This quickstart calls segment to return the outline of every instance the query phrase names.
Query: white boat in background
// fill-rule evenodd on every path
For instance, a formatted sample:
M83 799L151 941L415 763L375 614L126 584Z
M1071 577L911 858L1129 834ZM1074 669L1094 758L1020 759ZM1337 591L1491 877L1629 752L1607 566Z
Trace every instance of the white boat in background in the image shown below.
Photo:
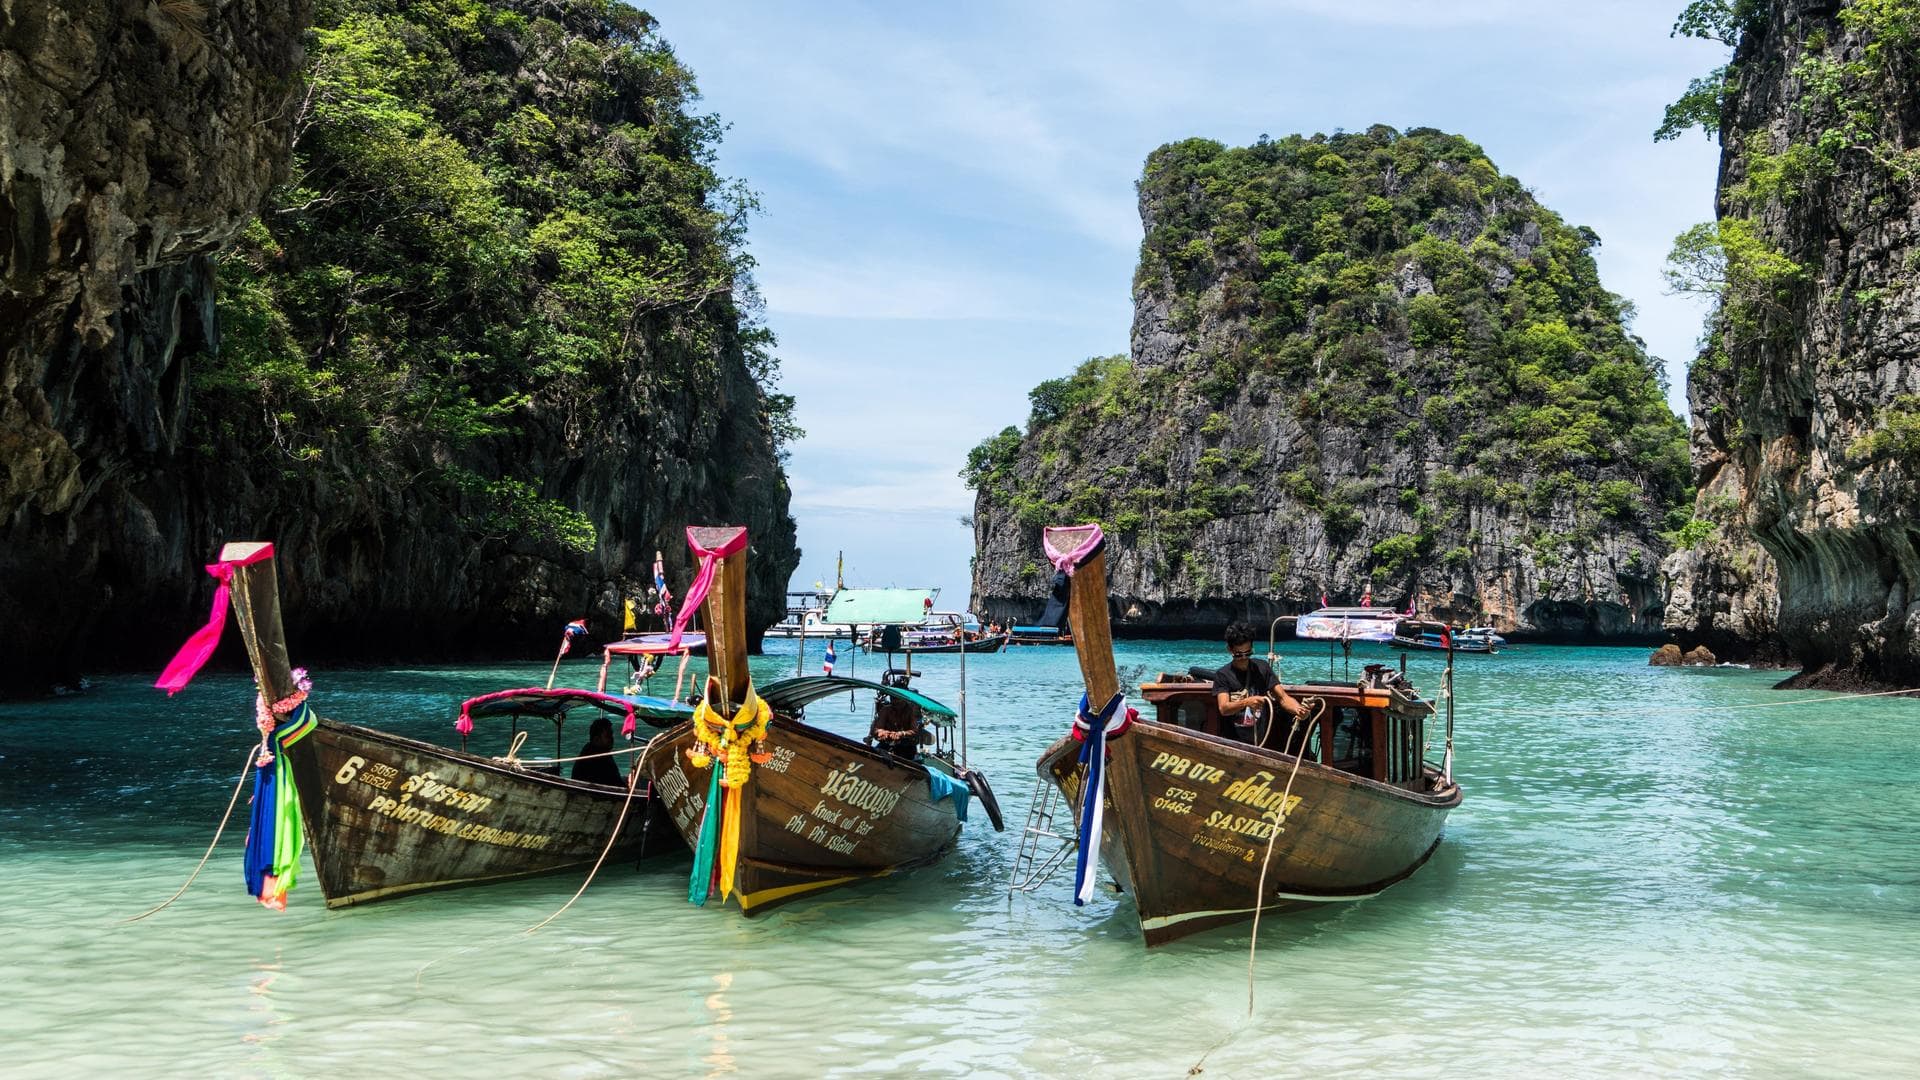
M833 593L813 590L787 593L787 612L782 621L768 628L764 635L769 638L852 638L855 629L847 624L828 622L826 609Z
M1402 615L1393 609L1374 607L1324 607L1306 615L1299 616L1295 624L1295 638L1310 640L1391 642L1394 637L1396 625Z

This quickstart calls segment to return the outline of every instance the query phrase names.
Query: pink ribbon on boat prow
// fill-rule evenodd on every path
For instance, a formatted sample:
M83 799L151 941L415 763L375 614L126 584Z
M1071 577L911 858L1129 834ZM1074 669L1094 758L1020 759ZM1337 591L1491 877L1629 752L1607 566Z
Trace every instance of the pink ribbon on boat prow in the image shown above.
M1098 548L1104 538L1099 525L1089 526L1048 526L1043 529L1043 547L1051 562L1057 569L1071 576L1080 564ZM1088 530L1087 538L1071 551L1061 551L1054 542L1054 534L1082 530Z
M230 601L230 584L234 571L239 567L253 564L272 557L274 550L269 542L244 559L206 565L204 570L218 581L208 622L191 636L163 671L155 684L156 688L165 689L170 696L184 688L211 657L220 641Z
M674 623L668 647L668 653L678 649L684 630L708 593L717 570L719 559L739 553L747 547L748 533L743 528L730 540L713 549L705 549L695 540L695 526L686 529L689 549L701 559L699 569L683 600L683 605Z

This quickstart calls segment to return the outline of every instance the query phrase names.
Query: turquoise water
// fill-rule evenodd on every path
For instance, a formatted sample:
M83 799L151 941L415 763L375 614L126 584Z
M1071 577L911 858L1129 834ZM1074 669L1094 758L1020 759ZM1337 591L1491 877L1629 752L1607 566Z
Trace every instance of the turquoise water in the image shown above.
M1039 752L1066 727L1079 676L1070 650L1033 647L969 660L970 750L993 778L1013 831L995 835L976 813L956 854L940 866L798 904L754 921L686 904L684 862L608 867L573 908L535 935L522 932L567 902L581 874L410 897L329 913L310 880L275 914L242 895L239 817L193 890L151 920L119 923L169 896L196 864L235 784L252 729L246 679L207 675L173 701L132 678L109 679L88 695L0 708L0 1074L21 1075L329 1076L346 1074L807 1076L901 1074L1181 1076L1203 1058L1207 1077L1299 1074L1789 1076L1920 1075L1920 836L1920 702L1767 691L1777 673L1647 668L1645 649L1531 648L1460 660L1457 769L1467 796L1430 864L1377 899L1262 924L1254 1017L1247 1018L1247 928L1221 931L1145 952L1126 898L1071 907L1069 872L1029 898L1005 890ZM318 672L315 699L324 715L447 739L460 698L546 678L545 664L503 668ZM1122 671L1219 662L1217 643L1121 644ZM955 702L959 657L921 657L923 691ZM1324 650L1290 644L1283 663L1290 678L1326 675ZM754 664L762 682L793 670L791 642ZM826 701L814 713L864 731L863 715ZM1431 690L1439 659L1412 658L1414 682ZM592 667L564 667L561 680L588 685Z

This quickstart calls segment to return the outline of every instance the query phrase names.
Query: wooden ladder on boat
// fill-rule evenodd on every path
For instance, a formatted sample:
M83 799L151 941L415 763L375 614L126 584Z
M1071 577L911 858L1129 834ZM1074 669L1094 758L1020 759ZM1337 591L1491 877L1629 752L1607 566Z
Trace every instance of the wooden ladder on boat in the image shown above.
M1039 778L1029 805L1029 812L1010 880L1009 892L1033 892L1046 883L1065 863L1077 848L1076 835L1057 831L1054 824L1055 801L1059 796L1057 788L1045 778ZM1058 845L1043 857L1041 851L1044 841L1053 840Z

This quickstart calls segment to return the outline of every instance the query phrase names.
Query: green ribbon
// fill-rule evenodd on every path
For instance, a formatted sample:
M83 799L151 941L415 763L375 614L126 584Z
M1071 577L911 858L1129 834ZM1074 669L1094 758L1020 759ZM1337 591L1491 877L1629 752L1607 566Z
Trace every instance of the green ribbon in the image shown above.
M708 899L719 833L719 820L722 810L720 783L722 764L720 758L715 758L710 769L710 782L698 837L694 847L694 860L689 882L689 902L696 905L703 905Z
M280 889L289 891L293 888L302 850L303 825L297 791L289 756L284 743L280 743L275 759L276 774L273 873Z

